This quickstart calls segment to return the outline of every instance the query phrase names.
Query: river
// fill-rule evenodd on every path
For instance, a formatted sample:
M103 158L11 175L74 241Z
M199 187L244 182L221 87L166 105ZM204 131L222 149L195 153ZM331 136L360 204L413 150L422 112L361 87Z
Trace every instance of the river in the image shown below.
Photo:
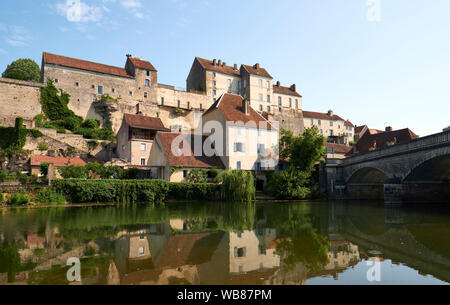
M257 285L328 284L333 285L360 284L364 285L393 284L450 284L450 206L418 205L386 206L380 203L321 203L317 202L237 204L191 202L160 205L92 206L0 210L0 284L46 285L51 284L150 284L194 284Z

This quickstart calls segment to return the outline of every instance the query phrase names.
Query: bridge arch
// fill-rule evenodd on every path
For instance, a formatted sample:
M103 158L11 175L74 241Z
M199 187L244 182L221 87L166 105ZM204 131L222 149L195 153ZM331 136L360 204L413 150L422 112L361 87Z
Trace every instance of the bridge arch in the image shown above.
M369 165L356 167L346 179L346 185L353 182L366 183L382 183L386 180L391 178L384 169L374 164Z
M432 181L434 180L429 178L432 177L440 181L449 181L450 175L450 147L448 146L435 150L431 151L425 154L420 158L413 163L404 174L402 178L403 182L415 181L419 180L418 178L422 175L422 181Z

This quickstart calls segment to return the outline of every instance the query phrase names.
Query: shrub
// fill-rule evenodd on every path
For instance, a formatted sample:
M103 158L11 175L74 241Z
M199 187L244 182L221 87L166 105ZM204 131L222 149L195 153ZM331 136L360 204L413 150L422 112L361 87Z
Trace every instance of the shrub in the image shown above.
M233 202L242 202L254 200L256 196L256 192L254 184L254 179L251 173L240 170L235 170L231 171L226 171L222 172L221 176L222 184L222 196L223 200Z
M175 200L190 200L207 201L211 201L215 200L216 193L220 188L220 186L215 184L209 184L203 183L199 184L193 183L169 183L169 198Z
M92 119L86 119L81 125L81 127L90 129L94 129L98 128L100 124L99 121Z
M48 144L46 142L42 142L38 144L38 148L40 151L44 151L48 150Z
M41 137L43 136L42 132L36 129L32 129L28 130L29 137L30 136L36 139Z
M3 204L4 197L2 193L0 193L0 205Z
M36 200L38 203L47 204L62 204L66 203L66 199L65 196L59 193L52 189L44 189L39 192L37 196Z
M70 178L77 179L87 179L88 177L88 171L84 166L68 165L69 166L57 168L62 177L66 179L72 179Z
M30 201L30 199L28 195L24 193L14 193L8 198L7 203L9 205L27 205Z
M63 119L63 127L69 130L73 131L80 126L82 122L82 118L77 116L69 116Z
M0 183L3 182L5 182L7 175L7 173L5 171L1 170L0 171Z
M269 184L275 197L278 199L298 199L296 200L305 199L310 193L309 187L304 186L309 182L310 174L293 170L289 170L283 172L279 174L273 174L269 179Z
M204 170L200 169L194 169L190 171L187 177L187 181L191 183L206 183L207 181L207 174Z
M29 178L28 175L20 173L19 171L16 175L17 180L22 184L26 184L29 182Z

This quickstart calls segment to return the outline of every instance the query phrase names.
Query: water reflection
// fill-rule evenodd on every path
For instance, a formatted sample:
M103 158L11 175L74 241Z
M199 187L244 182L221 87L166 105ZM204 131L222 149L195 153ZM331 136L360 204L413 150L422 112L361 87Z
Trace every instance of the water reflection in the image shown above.
M82 284L262 284L293 285L315 283L354 283L367 284L365 260L375 258L399 272L403 284L412 279L418 283L450 283L450 225L448 208L434 207L389 207L373 204L328 204L324 203L274 204L216 204L188 203L163 206L116 206L14 210L0 210L0 284L70 284L66 278L68 257L77 257L81 259ZM383 284L391 284L389 276L383 276Z

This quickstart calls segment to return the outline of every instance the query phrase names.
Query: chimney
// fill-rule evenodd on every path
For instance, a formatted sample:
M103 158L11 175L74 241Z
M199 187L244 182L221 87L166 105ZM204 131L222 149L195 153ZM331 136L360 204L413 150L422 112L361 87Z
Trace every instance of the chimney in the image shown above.
M128 59L132 58L132 55L131 54L127 54L126 56Z
M390 126L386 127L385 131L388 132L394 131L392 130L394 129Z
M254 66L254 69L259 69L260 68L260 64L258 63L257 62Z
M216 66L217 62L217 60L215 59L213 59L213 65Z
M220 58L218 61L218 64L220 67L222 62Z
M276 86L278 87L282 86L281 85L280 81L277 81Z
M237 64L234 64L234 70L237 70Z
M226 62L223 62L222 65L222 67L226 66Z
M290 88L290 90L296 92L296 84L293 84Z
M329 110L327 114L329 115L327 116L333 116L334 114L335 113L331 110ZM291 86L291 88L292 88L292 87Z
M242 103L243 113L244 111L245 115L249 115L250 113L249 106L250 108L250 103L248 99L244 99L243 98Z

